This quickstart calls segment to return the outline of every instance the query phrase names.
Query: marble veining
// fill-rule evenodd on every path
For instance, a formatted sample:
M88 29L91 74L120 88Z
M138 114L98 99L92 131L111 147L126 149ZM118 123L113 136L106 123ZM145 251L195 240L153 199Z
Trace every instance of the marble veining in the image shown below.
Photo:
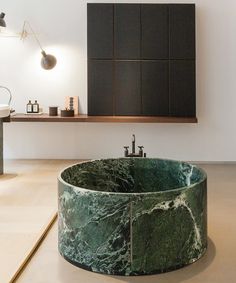
M196 261L204 254L207 246L207 198L206 175L201 169L187 163L169 160L133 158L114 159L100 160L82 163L65 169L59 177L59 251L66 260L80 267L96 272L118 275L136 275L160 273L179 268Z

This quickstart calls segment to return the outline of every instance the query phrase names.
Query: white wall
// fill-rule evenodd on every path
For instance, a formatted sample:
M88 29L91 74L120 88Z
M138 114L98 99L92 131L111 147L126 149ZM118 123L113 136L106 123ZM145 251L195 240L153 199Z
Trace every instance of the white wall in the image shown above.
M199 161L236 161L236 23L236 0L196 0L197 10L197 115L199 119L199 124L128 124L34 123L11 123L4 126L5 158L93 158L119 156L123 154L122 146L130 143L131 134L136 133L138 144L143 144L149 156L155 156ZM45 1L33 0L1 0L0 9L5 12L9 28L15 31L20 31L23 22L26 18L36 30L46 51L50 51L58 57L58 66L50 72L42 70L39 65L40 57L39 49L33 39L29 37L24 43L15 38L0 38L0 83L11 88L14 96L13 106L17 112L23 112L28 99L37 99L46 110L49 105L56 105L63 106L65 95L80 95L81 113L86 113L87 109L86 24L86 0L49 0ZM189 1L169 1L129 1L130 2L173 2L189 3ZM103 1L93 1L94 2L129 2L127 1Z

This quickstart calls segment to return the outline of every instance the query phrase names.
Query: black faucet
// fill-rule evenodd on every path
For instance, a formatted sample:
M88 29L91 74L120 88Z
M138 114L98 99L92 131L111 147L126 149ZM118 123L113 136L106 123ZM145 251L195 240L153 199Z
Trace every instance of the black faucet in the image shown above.
M136 141L134 133L132 136L132 153L134 156L135 152L135 143Z
M124 156L127 157L146 157L146 153L143 152L143 148L145 147L141 146L138 146L139 150L139 152L137 153L135 153L135 143L136 141L134 133L132 136L132 151L133 152L129 153L129 146L124 146L125 151L124 152Z

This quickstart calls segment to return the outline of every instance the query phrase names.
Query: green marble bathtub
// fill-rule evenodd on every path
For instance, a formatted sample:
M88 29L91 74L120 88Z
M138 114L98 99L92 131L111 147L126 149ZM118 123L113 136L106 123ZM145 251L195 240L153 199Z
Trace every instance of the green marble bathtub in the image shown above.
M206 174L202 169L187 163L169 160L142 158L123 158L119 159L98 160L77 164L62 171L59 177L59 252L66 260L79 267L96 272L117 275L140 275L160 273L180 268L196 261L203 255L207 247L207 191Z

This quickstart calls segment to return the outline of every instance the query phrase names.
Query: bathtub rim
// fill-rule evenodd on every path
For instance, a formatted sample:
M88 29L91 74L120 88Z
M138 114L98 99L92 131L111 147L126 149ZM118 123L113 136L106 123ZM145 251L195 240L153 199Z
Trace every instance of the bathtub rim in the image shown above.
M187 164L192 166L196 168L202 173L202 177L201 180L190 185L168 190L151 192L133 192L129 193L125 192L110 192L87 189L82 187L75 186L63 180L61 176L63 172L72 167L78 165L86 163L91 163L97 161L105 160L118 159L144 159L141 157L134 157L136 158L130 157L121 157L117 158L113 157L115 158L105 158L88 160L80 162L78 162L68 166L60 171L57 180L64 185L71 188L76 190L77 191L96 193L108 195L115 195L132 196L136 196L157 195L169 193L179 192L188 190L196 186L205 182L207 182L207 173L200 167L189 162L171 159L150 157L147 157L147 159L152 159L166 161L172 161L174 162Z

